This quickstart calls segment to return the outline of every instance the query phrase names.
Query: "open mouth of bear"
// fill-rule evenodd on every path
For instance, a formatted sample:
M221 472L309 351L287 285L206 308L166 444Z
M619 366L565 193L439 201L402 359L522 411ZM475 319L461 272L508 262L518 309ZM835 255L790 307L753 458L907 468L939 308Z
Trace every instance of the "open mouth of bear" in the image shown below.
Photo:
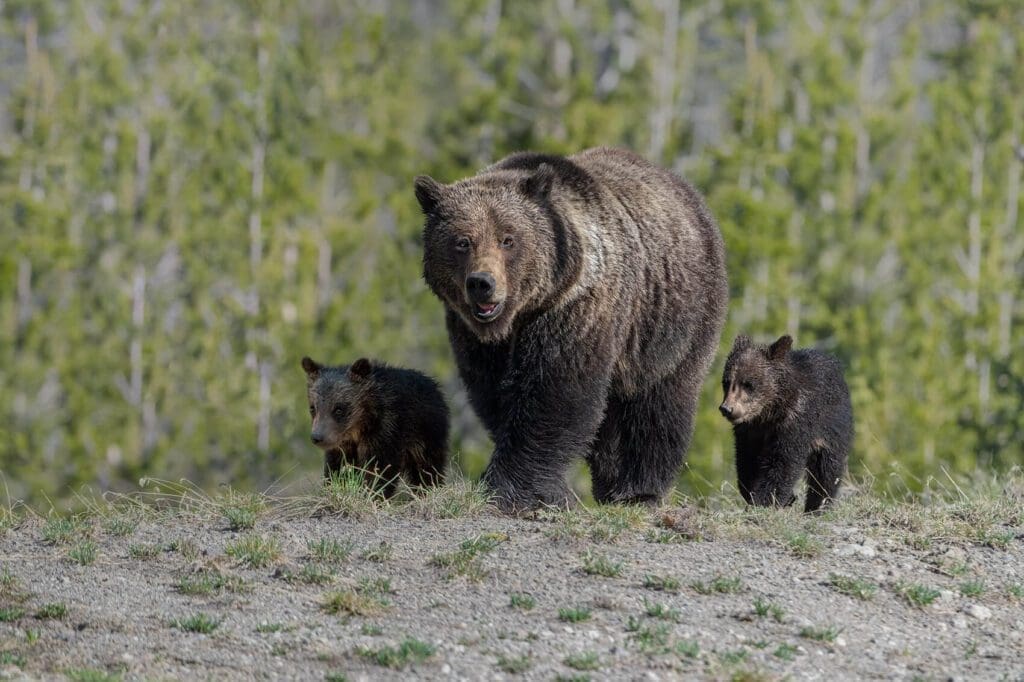
M497 318L503 310L504 306L504 301L495 303L475 303L472 310L474 318L482 322L490 322Z

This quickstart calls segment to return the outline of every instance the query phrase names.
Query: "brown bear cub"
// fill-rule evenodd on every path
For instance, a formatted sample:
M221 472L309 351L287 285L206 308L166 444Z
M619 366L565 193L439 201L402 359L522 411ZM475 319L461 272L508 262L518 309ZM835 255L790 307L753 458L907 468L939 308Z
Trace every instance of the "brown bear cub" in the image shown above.
M397 479L400 474L414 487L442 484L446 468L449 421L448 409L437 383L432 379L414 370L395 368L362 358L347 366L328 367L304 356L301 367L306 371L308 396L312 421L311 441L325 452L324 478L328 479L339 472L345 463L366 471L366 481L374 487L381 487L385 496L392 497L397 487Z
M724 399L719 410L733 424L739 489L747 503L759 506L788 506L795 500L794 485L806 470L807 489L804 512L816 511L835 497L845 470L854 432L850 396L839 361L829 354L813 349L791 350L793 340L787 334L768 346L754 344L747 336L739 335L726 362L723 378Z

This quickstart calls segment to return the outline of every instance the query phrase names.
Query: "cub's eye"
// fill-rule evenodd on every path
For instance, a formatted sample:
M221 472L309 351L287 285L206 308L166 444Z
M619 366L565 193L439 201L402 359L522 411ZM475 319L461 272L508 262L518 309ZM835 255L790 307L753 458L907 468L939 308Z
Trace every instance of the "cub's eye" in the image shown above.
M753 383L749 381L743 381L741 387L747 392L752 392L755 388Z
M502 240L501 245L502 247L507 249L512 247L514 244L514 240L512 236L507 236Z
M463 252L468 250L470 246L470 240L465 237L461 237L456 239L455 243L455 247L457 251Z
M347 414L347 406L339 404L334 407L333 411L333 415L339 420L344 419Z
M315 412L316 412L315 406L311 404L309 407L309 411L311 416L315 416Z

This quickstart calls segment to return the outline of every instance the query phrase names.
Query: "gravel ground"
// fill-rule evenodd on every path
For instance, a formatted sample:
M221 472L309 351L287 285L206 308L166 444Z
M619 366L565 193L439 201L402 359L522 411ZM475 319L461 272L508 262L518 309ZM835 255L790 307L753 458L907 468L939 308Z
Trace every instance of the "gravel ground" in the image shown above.
M808 519L788 510L769 514L676 508L657 511L620 510L600 519L585 511L516 519L485 510L468 517L444 519L387 510L359 520L338 516L259 516L252 531L231 531L223 518L187 513L151 515L118 530L116 517L93 518L76 528L71 542L52 541L53 522L31 517L0 534L0 678L104 679L100 672L129 679L636 679L1024 679L1024 539L1019 517L999 525L995 542L944 534L919 524L905 532L893 519L913 519L914 509L889 514L882 524L863 514ZM280 557L257 569L225 551L250 533L279 541ZM336 540L353 548L349 556L319 563L310 558L309 541ZM173 623L197 614L209 615L220 624L208 635L184 630ZM206 576L228 584L209 594L183 594L181 581ZM842 592L830 577L836 574L862 579L861 588L875 593L865 600ZM333 593L355 601L360 615L328 612L323 606ZM83 537L95 544L96 558L85 566L69 556ZM469 549L439 564L434 555L457 553L463 541L475 539L475 559ZM39 618L45 604L64 604L64 617ZM512 594L532 597L533 608L511 606ZM590 618L571 623L559 611L574 609ZM648 575L664 579L666 589L652 589Z

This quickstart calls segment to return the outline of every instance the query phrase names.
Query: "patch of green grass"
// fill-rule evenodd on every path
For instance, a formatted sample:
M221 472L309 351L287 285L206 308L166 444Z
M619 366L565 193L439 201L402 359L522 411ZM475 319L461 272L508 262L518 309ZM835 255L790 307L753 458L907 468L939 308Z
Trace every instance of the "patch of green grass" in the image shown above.
M623 564L621 561L613 561L606 556L589 551L587 551L582 557L584 572L588 575L596 575L606 577L616 577L622 574Z
M480 561L480 557L492 551L501 543L510 539L507 535L499 533L484 533L468 539L462 542L458 550L454 552L434 555L431 559L430 563L435 566L448 569L448 579L461 575L471 580L480 580L487 574Z
M817 540L806 533L798 532L791 532L786 534L785 541L790 553L797 557L804 558L812 558L820 555L823 550L823 545Z
M79 519L72 517L68 518L62 517L51 517L45 523L42 530L42 537L45 542L52 545L63 544L70 544L75 537L82 531L82 525Z
M74 562L84 566L94 564L98 552L96 543L90 540L86 539L78 542L69 550L68 557Z
M591 619L591 611L588 607L578 606L576 607L560 608L558 612L559 619L565 622L577 623Z
M627 624L627 629L631 634L630 638L642 652L653 654L669 653L670 649L669 645L670 639L670 626L664 623L654 624L644 624L638 619L631 617Z
M118 673L111 673L102 670L89 668L69 668L64 671L65 675L74 682L118 682L122 679L122 675Z
M700 652L700 647L698 642L693 640L680 640L674 647L674 651L681 657L687 659L694 659L698 657Z
M11 651L2 651L0 654L0 666L15 666L19 668L23 668L26 662L24 657Z
M131 558L144 561L152 559L156 557L163 551L164 547L160 544L130 544L128 548L128 553Z
M304 564L297 577L299 581L308 584L320 585L329 583L333 581L335 576L334 570L330 566L315 562Z
M372 578L368 577L364 577L359 580L358 589L361 593L367 594L386 595L392 592L392 586L389 578L383 577L378 577Z
M457 477L441 485L425 488L416 492L405 510L423 518L432 519L451 519L475 516L487 507L490 501L490 495L483 483L475 483L461 477Z
M58 620L63 619L67 616L68 610L66 605L62 602L46 603L38 609L34 615L35 618L41 620Z
M764 600L759 597L753 602L754 613L759 617L765 617L770 615L776 622L782 622L785 614L784 610L779 606L773 603Z
M568 656L562 661L565 665L576 670L583 671L594 671L600 669L600 660L597 652L587 651Z
M965 581L959 585L959 590L962 596L973 598L982 596L985 592L986 588L983 581L979 580L972 580L970 581Z
M18 607L0 607L0 623L5 622L11 622L21 619L25 614L25 610Z
M737 593L743 590L744 588L741 578L737 576L730 577L719 575L712 579L709 583L698 581L691 584L691 587L700 594L707 595L718 593L724 594Z
M377 649L371 649L364 647L357 648L357 653L362 657L381 666L396 669L403 669L412 664L425 661L435 653L436 647L417 639L406 637L398 646L392 647L388 646Z
M798 651L796 647L787 643L784 643L779 645L773 653L774 656L785 661L794 661L797 651Z
M339 564L345 562L349 557L354 549L353 543L349 541L341 541L334 539L321 538L317 540L311 540L307 541L307 549L311 558L317 561L334 564Z
M651 617L663 620L678 622L681 616L679 610L660 603L648 602L645 598L644 603L646 614Z
M315 512L319 514L333 514L355 519L361 519L372 515L388 503L381 490L367 485L364 471L354 467L346 466L324 483L315 501Z
M526 611L532 610L536 606L536 601L531 595L523 593L512 593L510 596L510 607Z
M206 614L199 613L185 618L172 621L172 626L187 632L205 634L209 634L216 630L220 625L222 621Z
M556 675L555 682L591 682L592 678L588 675L581 673L566 675L560 674Z
M280 541L275 537L264 537L257 534L248 534L225 546L225 553L239 562L254 568L263 568L275 561L281 556L281 548Z
M854 597L861 600L870 600L878 590L878 586L865 578L841 575L839 574L831 574L829 578L829 584L836 590L843 594Z
M801 629L800 636L804 638L816 641L821 641L830 643L835 641L841 630L833 626L829 626L822 628L808 626Z
M348 678L346 674L341 672L328 672L325 676L325 682L348 682Z
M363 616L377 614L389 607L389 602L381 593L369 590L342 589L330 592L324 595L321 605L322 610L331 614L343 614Z
M684 542L687 538L683 535L673 531L661 529L647 529L644 535L645 542L656 544L679 544Z
M367 561L378 563L384 563L390 560L393 555L393 546L389 543L385 541L381 541L376 547L368 548L361 554L361 558Z
M104 532L113 536L124 537L133 534L136 530L138 526L138 521L126 515L117 515L106 520L103 525Z
M916 584L898 586L898 591L910 605L918 607L924 607L935 601L940 595L939 590L928 586Z
M0 570L0 594L6 595L16 591L18 587L19 583L17 576L12 573L8 567L4 566L2 570Z
M734 650L725 651L718 654L720 660L726 665L736 665L744 661L750 653L744 649L736 649Z
M193 561L197 559L200 553L200 550L196 542L187 538L179 538L168 543L167 547L168 551L179 553L185 559L189 561Z
M379 636L383 634L384 630L380 625L369 623L364 623L361 627L361 634L369 636Z
M267 622L258 624L255 629L256 632L265 634L272 633L282 632L286 630L286 626L281 623L271 623Z
M980 533L978 537L978 544L997 549L1006 549L1014 539L1017 536L1013 530L1003 529L1005 530L986 530Z
M520 674L529 670L533 664L532 657L528 654L520 656L512 656L500 655L497 660L496 667L504 672L511 674Z
M238 593L247 590L249 586L244 579L239 576L226 574L216 570L203 570L195 573L183 576L177 581L176 588L180 593L187 595L206 595L222 591L226 591Z
M649 574L644 576L643 585L645 588L657 591L661 591L671 593L677 593L680 588L680 581L672 577L665 577Z
M592 523L588 537L595 542L612 542L616 540L625 532L643 525L646 519L647 511L641 507L634 505L604 505L592 510Z
M1007 586L1007 594L1011 599L1018 600L1024 600L1024 584L1018 583Z

